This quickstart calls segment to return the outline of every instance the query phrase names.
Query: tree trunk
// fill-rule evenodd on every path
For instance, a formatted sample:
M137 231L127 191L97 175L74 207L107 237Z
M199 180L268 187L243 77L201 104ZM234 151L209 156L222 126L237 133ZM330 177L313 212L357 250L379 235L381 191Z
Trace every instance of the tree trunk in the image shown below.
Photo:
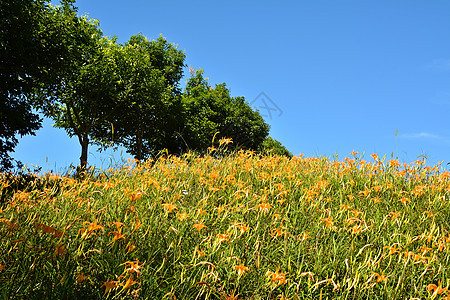
M137 149L136 153L135 158L138 162L140 162L142 158L142 133L140 132L139 131L136 135L136 143Z
M69 123L72 128L77 136L82 149L80 160L80 164L77 169L77 175L80 175L86 171L88 151L89 139L86 128L86 125L82 123L78 114L75 108L69 104L66 104L68 112L67 117L68 117ZM72 117L72 113L73 113L78 124L78 126Z
M82 149L80 159L80 167L79 167L81 172L86 171L87 163L88 152L89 140L88 135L84 134L80 140L81 147Z

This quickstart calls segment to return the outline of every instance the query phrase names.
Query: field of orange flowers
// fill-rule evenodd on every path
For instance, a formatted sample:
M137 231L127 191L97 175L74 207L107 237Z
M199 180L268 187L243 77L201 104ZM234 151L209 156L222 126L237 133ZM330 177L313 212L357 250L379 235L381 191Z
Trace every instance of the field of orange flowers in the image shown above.
M181 157L170 156L136 165L133 161L122 167L79 179L68 176L47 175L38 177L26 189L9 194L0 209L0 294L5 299L23 298L40 299L90 298L95 299L409 299L450 299L450 203L450 174L437 167L426 167L422 159L403 166L396 160L381 159L374 153L367 162L355 152L344 159L266 156L241 151L227 156L197 156L189 153ZM1 192L8 189L6 174L2 174Z

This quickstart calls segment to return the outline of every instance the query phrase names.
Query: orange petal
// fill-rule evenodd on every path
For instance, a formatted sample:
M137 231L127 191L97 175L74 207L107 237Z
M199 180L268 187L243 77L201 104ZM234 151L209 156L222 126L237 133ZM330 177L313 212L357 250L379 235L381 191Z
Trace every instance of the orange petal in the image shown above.
M136 282L138 281L134 281L132 276L130 276L127 280L122 290L126 289L133 285L134 284L138 283Z
M118 281L106 281L108 282L103 282L105 283L101 286L105 286L106 290L105 288L105 294L109 292L112 289L116 288L118 285Z

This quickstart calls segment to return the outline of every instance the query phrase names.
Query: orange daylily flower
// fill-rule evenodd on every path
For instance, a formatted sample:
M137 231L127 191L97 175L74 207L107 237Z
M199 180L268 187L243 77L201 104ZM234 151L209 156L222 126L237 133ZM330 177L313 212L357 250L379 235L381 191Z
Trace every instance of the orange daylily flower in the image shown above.
M382 188L382 186L380 185L378 185L371 188L376 192L379 192Z
M224 242L229 240L229 236L226 234L219 234L217 235L218 241L219 243Z
M322 189L328 186L329 184L329 182L325 180L318 180L316 183L317 190L318 189Z
M63 233L60 231L50 226L44 224L40 224L40 222L37 226L37 229L40 229L45 233L53 234L55 238L56 237L61 237Z
M400 162L399 164L398 160L392 159L387 162L391 165L389 166L398 167L400 166Z
M134 225L133 232L137 230L142 226L144 225L138 220L134 222Z
M401 214L400 212L390 212L392 220L393 219L397 219Z
M77 282L80 283L84 281L84 280L89 278L89 277L84 275L84 273L80 273L82 274L78 274L77 277Z
M186 220L188 216L188 214L186 213L178 213L177 215L179 220L182 221Z
M211 153L217 150L215 147L208 147L207 149L208 153Z
M105 286L105 293L103 294L107 294L110 290L115 288L118 287L119 283L119 281L106 281L108 282L104 282L102 286Z
M116 226L117 230L121 229L119 228L125 225L125 224L121 222L111 222Z
M364 212L356 210L357 209L353 209L352 212L353 215L356 219L360 214L364 214Z
M284 234L285 232L280 229L280 228L276 228L274 229L269 233L274 237L278 237Z
M112 234L114 235L112 243L113 243L117 240L121 239L125 239L125 234L122 234L120 230L116 231L112 231L111 233L110 231L108 235Z
M410 201L410 198L404 197L399 200L398 201L403 203L404 205L405 203Z
M299 234L298 237L300 241L303 241L309 238L311 238L308 233L301 233L303 234Z
M433 217L436 215L431 211L424 211L423 214L424 216L426 213L427 217L428 218Z
M221 205L216 208L219 215L220 213L221 215L222 211L224 211L227 206L228 205L223 206Z
M431 250L433 249L425 246L422 246L419 250L422 254L423 255L424 255Z
M377 278L377 283L381 282L385 280L387 281L389 279L385 276L384 275L384 274L381 275L377 273L374 273L374 274Z
M55 246L55 250L54 255L63 255L67 253L66 249L65 251L65 246L66 245L63 244Z
M178 206L170 203L165 203L161 205L164 206L162 207L170 213L174 210L175 210L179 209L176 207Z
M360 191L359 194L359 196L363 197L367 197L370 193L370 191L368 190L363 190L365 191Z
M204 210L200 208L197 210L196 216L197 215L198 216L206 213L206 210Z
M130 193L131 201L134 202L136 200L140 199L142 196L142 192L138 192L134 193Z
M114 187L115 185L115 183L111 183L105 182L107 183L104 183L102 187L104 188L102 189L109 189ZM109 169L106 171L110 170L112 169ZM112 170L114 170L113 168Z
M442 243L436 244L436 245L438 249L438 251L442 251L445 247L445 244L441 242Z
M242 265L237 265L233 267L237 270L238 276L240 276L244 274L246 272L250 270L249 268L241 264Z
M223 138L219 140L219 147L223 145L224 144L226 145L230 143L234 143L232 142L232 138Z
M264 212L268 212L268 211L271 207L271 205L267 203L263 203L256 206L260 209L260 211Z
M134 281L132 276L130 276L127 280L125 284L122 289L123 290L124 290L137 283L137 281Z
M284 273L280 272L278 268L277 268L275 272L269 271L265 274L271 279L271 282L276 284L279 285L287 283L286 278L286 273Z
M196 223L192 226L196 229L198 230L196 231L199 231L207 226L202 223Z
M378 203L382 201L377 197L372 198L371 199L374 203Z
M359 233L360 231L361 233L361 227L360 225L356 225L354 226L349 230L351 230L351 234L354 235Z
M353 209L348 205L344 204L340 204L340 207L344 209L344 210L348 210Z
M200 250L196 250L195 249L194 254L196 254L198 258L200 258L205 255L205 252Z
M389 251L389 255L391 255L397 252L398 252L399 248L395 247L395 244L394 246L390 247L392 246L386 246L382 249L388 249Z
M435 296L442 293L450 291L448 289L444 288L443 289L440 285L438 286L434 284L429 284L427 287L428 292L433 292L432 295Z
M140 273L139 269L143 267L139 265L139 260L136 261L129 261L125 262L125 265L127 265L130 267L125 270L127 272L133 272L138 274L139 277Z
M288 200L284 198L279 198L281 199L278 199L275 201L281 205L286 201ZM328 197L327 200L328 202Z
M101 229L103 232L104 228L104 227L96 223L99 221L96 218L94 222L95 223L87 222L89 221L83 222L83 228L86 224L89 227L80 229L80 230L84 236L84 234L89 234L96 230Z
M416 186L413 192L411 192L415 195L420 196L424 194L425 193L424 190L425 187L423 186Z
M426 162L423 160L417 160L412 163L414 163L418 165L422 165Z
M326 228L334 226L333 225L334 221L330 218L323 218L322 221L326 223Z
M450 177L450 172L446 171L444 172L441 174L440 174L438 178L439 178L439 181L444 181L442 180L449 179Z
M220 188L216 187L209 187L209 191L212 191L213 193L214 194L219 191L220 191Z
M246 232L249 228L246 224L242 223L236 223L232 226L234 226L240 229L241 233L242 234Z
M136 250L136 246L132 244L129 244L127 247L127 253L130 252L132 252L135 248Z

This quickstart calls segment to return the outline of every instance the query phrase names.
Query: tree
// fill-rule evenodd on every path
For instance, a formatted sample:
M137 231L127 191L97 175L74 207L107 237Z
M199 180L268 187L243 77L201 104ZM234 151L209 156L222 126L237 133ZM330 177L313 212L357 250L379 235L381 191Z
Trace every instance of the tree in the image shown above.
M265 154L271 154L285 156L292 158L292 153L284 146L278 141L269 136L264 141L261 145L259 151L260 153Z
M91 21L84 17L79 17L74 13L68 17L60 21L67 35L65 41L70 47L66 57L68 64L60 74L60 85L55 89L50 90L42 87L36 95L37 106L43 110L45 116L52 118L55 122L56 127L63 128L67 131L68 135L77 137L81 147L80 166L81 170L86 169L89 144L93 143L91 137L96 128L109 125L107 121L117 108L117 85L115 55L119 48L114 39L109 39L103 36L96 20Z
M243 149L258 150L268 134L270 128L260 115L249 106L244 97L231 97L230 90L226 87L225 83L219 84L212 88L208 82L203 76L203 70L200 69L192 73L191 77L188 81L183 96L183 101L186 111L186 125L182 135L190 149L204 152L210 146L215 136L217 140L221 138L232 138L234 144L230 145L230 150L235 149Z
M65 68L66 63L63 59L66 55L68 45L64 43L64 31L59 28L61 19L71 15L75 10L71 1L61 1L61 6L57 9L49 5L49 1L37 0L0 0L0 134L0 169L8 169L12 167L12 159L9 155L14 149L18 142L17 135L32 134L41 127L41 118L33 111L29 96L37 85L50 89L58 85L59 80L58 75L61 70Z
M182 109L181 102L179 97L180 91L178 85L181 78L185 55L173 45L169 43L161 36L156 40L150 41L140 34L131 37L129 41L121 47L121 54L117 58L117 71L120 83L120 90L118 94L120 108L108 121L114 125L110 127L104 127L95 133L100 145L108 145L113 137L113 142L126 148L128 153L133 154L138 161L155 155L157 151L165 148L172 152L177 152L178 142L175 134L180 126ZM110 133L104 132L110 129Z
M5 170L13 168L12 159L7 152L13 152L18 142L16 135L18 134L22 136L28 134L32 134L41 127L41 121L38 115L32 112L31 106L23 97L17 96L13 97L9 96L1 95L2 100L0 100L0 170Z

